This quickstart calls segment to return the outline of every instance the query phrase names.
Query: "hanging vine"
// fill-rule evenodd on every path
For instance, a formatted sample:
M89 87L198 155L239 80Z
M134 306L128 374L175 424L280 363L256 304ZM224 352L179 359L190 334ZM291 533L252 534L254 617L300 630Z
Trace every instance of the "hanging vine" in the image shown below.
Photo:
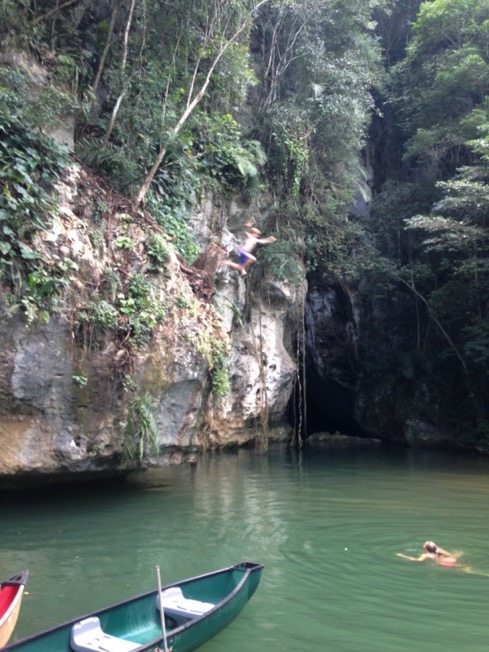
M292 446L302 449L303 443L303 436L307 430L307 388L306 365L305 317L305 292L301 291L299 301L300 301L297 327L296 344L296 359L297 363L296 374L296 380L294 388L294 429L293 433Z
M260 387L257 397L257 405L259 402L259 418L255 423L255 447L257 452L264 453L268 452L269 436L269 430L268 426L269 420L269 406L265 372L263 361L263 351L262 344L263 340L262 333L262 327L261 310L258 310L258 317L259 341L257 345L254 329L251 327L253 346L258 364ZM261 286L260 282L259 291L259 296L262 296Z

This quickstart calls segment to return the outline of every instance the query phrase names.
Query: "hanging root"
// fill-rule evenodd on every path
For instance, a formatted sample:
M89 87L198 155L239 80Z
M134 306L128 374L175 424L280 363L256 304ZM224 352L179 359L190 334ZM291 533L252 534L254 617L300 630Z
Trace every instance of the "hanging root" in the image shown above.
M266 453L268 449L269 437L269 430L268 426L269 418L269 412L268 395L266 383L265 371L263 362L262 337L262 330L261 311L259 311L258 323L259 327L259 346L257 346L253 328L251 330L253 340L253 344L258 363L260 384L259 399L257 398L257 403L259 401L259 428L256 426L255 445L256 451L260 453Z

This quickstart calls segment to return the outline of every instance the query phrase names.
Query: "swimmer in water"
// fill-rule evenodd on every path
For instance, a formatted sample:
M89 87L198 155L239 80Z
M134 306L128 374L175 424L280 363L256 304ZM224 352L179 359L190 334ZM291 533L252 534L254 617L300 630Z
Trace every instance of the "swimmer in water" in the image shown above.
M399 557L413 561L421 561L432 560L438 565L446 567L452 567L469 574L481 576L485 577L489 577L489 574L474 570L469 566L461 565L459 561L463 554L463 552L451 553L439 547L432 541L426 541L423 546L423 553L418 557L413 557L400 553L396 553Z
M432 560L439 565L452 567L459 566L458 560L461 554L457 554L451 553L439 547L432 541L426 541L423 546L423 553L418 557L413 557L405 555L401 553L395 553L400 557L413 561L419 561Z

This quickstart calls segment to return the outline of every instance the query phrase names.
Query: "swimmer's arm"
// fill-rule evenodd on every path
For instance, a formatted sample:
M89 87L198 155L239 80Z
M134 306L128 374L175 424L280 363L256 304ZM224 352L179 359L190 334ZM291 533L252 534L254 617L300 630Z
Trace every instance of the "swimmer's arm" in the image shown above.
M396 555L402 558L413 561L423 561L429 556L425 554L423 554L418 557L417 558L405 555L401 553L396 553Z

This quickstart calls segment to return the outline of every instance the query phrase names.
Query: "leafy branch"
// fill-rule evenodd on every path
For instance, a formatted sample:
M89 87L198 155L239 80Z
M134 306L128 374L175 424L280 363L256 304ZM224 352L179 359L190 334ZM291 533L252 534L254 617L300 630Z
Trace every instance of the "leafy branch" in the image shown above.
M219 1L216 0L215 11L207 26L202 46L196 60L187 94L187 98L184 110L174 127L170 130L168 137L170 141L176 137L195 109L204 97L209 86L212 77L219 63L229 49L250 24L253 14L248 13L229 38L225 36L226 32L230 25L232 11L225 22L221 34L217 33L216 26L227 3L223 0ZM167 151L167 145L163 144L160 148L158 154L144 180L137 195L136 200L138 204L142 203L164 158ZM208 53L211 41L217 45L217 50L209 66L202 83L197 90L197 81L203 59ZM253 7L255 12L270 0L261 0Z

